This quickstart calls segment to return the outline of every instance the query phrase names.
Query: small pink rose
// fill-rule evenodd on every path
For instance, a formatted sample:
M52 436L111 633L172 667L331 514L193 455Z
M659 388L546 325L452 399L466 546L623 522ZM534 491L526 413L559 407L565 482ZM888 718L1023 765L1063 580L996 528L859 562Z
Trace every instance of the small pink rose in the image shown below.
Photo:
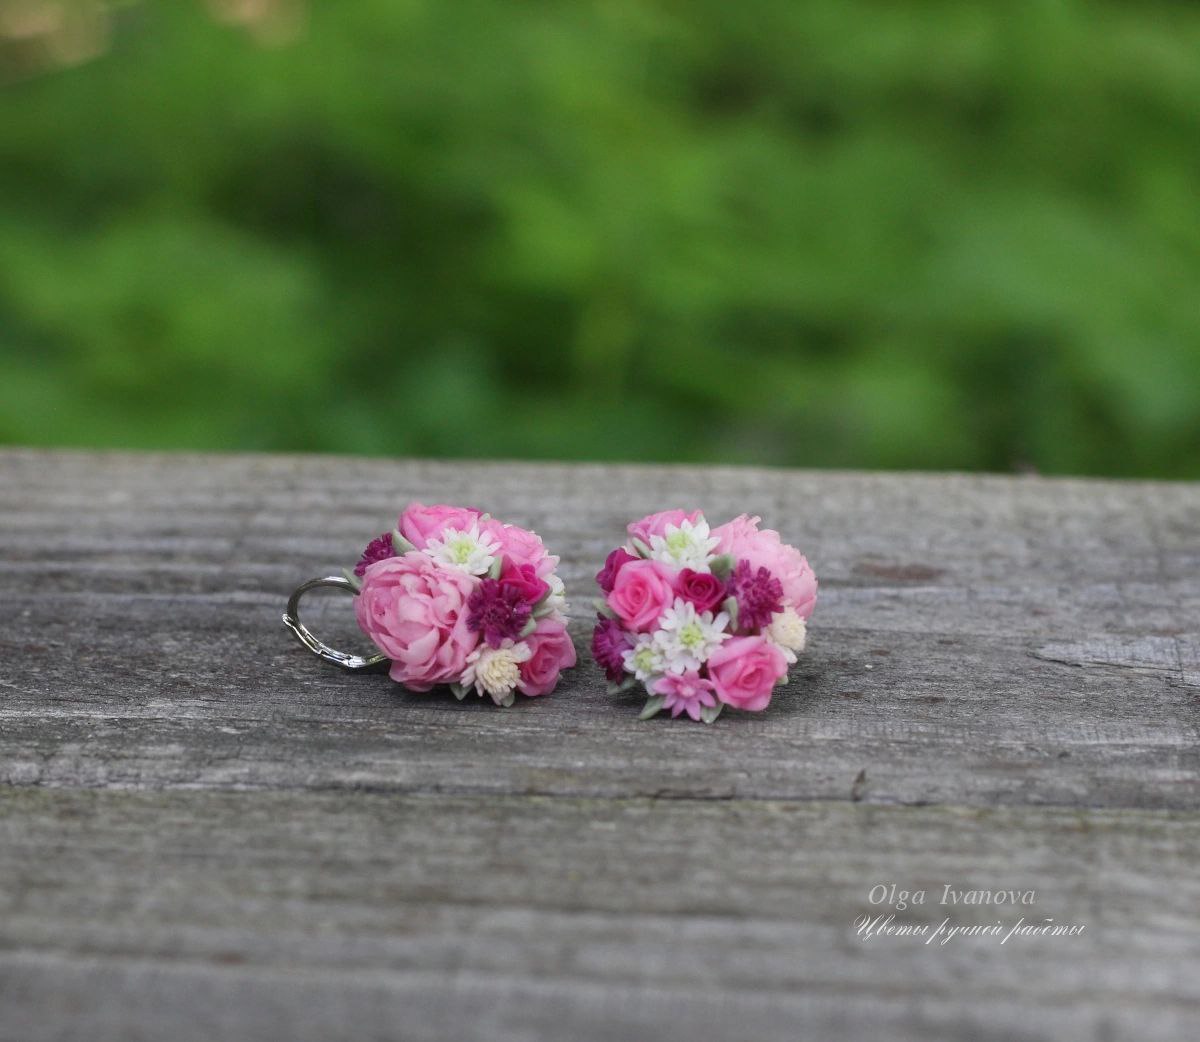
M674 601L674 571L660 561L637 560L624 565L616 575L612 591L608 594L607 603L626 628L635 632L646 632L654 629L663 613Z
M507 587L519 593L521 599L534 606L550 591L550 585L538 576L534 564L515 564L510 557L504 556L500 578L501 587Z
M766 567L782 584L784 605L793 607L801 618L809 619L815 606L817 591L817 580L805 557L793 547L782 542L779 533L770 529L758 530L760 519L743 514L729 522L712 530L712 535L719 539L716 554L731 554L735 559L747 561L755 573L759 567Z
M392 679L414 690L425 691L437 684L459 680L468 657L478 643L478 635L467 626L467 601L479 581L459 570L441 567L424 554L416 551L374 563L366 568L360 593L355 599L355 613L361 629L392 662L390 673Z
M617 574L623 566L639 559L622 548L617 548L609 554L601 571L596 574L596 581L605 594L612 591L615 578Z
M748 636L731 638L720 645L710 656L707 663L708 674L721 701L741 710L762 711L769 704L775 685L787 673L787 662L781 650L762 637Z
M576 663L576 652L564 622L552 615L538 621L536 629L525 640L532 652L531 657L520 665L520 680L517 687L526 696L539 696L551 692L555 687L563 669L573 667Z
M726 597L726 584L711 573L698 572L684 567L676 578L675 587L677 595L684 600L693 604L699 613L715 611L717 607Z
M702 517L702 513L699 509L688 512L679 509L658 512L631 523L627 527L627 533L631 539L639 539L648 546L652 535L664 536L668 524L678 527L681 521L686 520L694 524Z
M500 545L501 553L519 565L529 564L535 566L538 576L543 577L551 572L558 561L558 557L550 557L540 537L534 532L515 525L505 524L493 518L480 523L480 533L486 536L490 536Z
M437 538L447 528L465 531L480 520L481 514L477 509L457 507L443 504L430 506L414 502L401 515L398 526L402 535L418 549L424 549L431 538Z

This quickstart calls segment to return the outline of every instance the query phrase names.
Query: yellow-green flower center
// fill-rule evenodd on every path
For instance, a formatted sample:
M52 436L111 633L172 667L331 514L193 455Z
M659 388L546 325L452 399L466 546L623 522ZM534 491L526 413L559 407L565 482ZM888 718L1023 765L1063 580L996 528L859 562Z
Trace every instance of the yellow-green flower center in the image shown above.
M669 551L673 554L679 554L686 551L690 548L692 540L688 533L681 531L677 531L666 536L665 543Z
M453 562L460 565L467 564L475 548L474 541L464 535L452 539L448 547Z

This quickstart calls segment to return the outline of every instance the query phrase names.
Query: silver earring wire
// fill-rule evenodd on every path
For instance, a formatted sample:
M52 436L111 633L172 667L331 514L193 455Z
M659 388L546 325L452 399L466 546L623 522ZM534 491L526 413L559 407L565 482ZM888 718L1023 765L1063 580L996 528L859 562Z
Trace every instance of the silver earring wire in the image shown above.
M350 671L376 671L389 662L387 655L360 656L336 650L318 639L300 620L299 603L304 594L313 589L324 587L344 590L356 595L357 591L349 580L340 576L309 579L292 592L282 619L284 624L302 644L321 659Z

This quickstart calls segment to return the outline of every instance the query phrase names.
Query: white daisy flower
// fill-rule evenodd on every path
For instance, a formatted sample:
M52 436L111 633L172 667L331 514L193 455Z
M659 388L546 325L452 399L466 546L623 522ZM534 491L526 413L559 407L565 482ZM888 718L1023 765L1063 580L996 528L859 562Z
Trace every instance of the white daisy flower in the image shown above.
M678 674L699 669L712 653L730 634L725 630L731 620L725 611L714 615L710 612L698 613L694 604L677 598L672 607L663 612L659 630L654 634L654 641L662 652L667 672Z
M797 653L804 650L806 641L806 621L789 605L783 611L774 614L770 623L764 631L764 636L780 648L789 664L794 664L797 660Z
M439 562L474 575L486 575L500 550L500 545L491 535L480 535L478 524L474 523L469 530L448 528L442 531L440 538L430 538L424 551Z
M498 705L511 705L513 692L520 679L520 664L529 660L532 652L528 644L505 639L497 649L483 643L467 658L467 666L461 681L462 686L468 689L473 686L481 696L486 693Z
M663 673L665 662L662 649L651 634L640 634L634 646L623 653L623 660L626 671L634 674L637 680L644 682Z
M669 523L665 528L665 535L650 535L650 558L681 568L687 567L697 571L707 572L719 539L710 535L710 527L702 515L694 524L685 518L678 526Z

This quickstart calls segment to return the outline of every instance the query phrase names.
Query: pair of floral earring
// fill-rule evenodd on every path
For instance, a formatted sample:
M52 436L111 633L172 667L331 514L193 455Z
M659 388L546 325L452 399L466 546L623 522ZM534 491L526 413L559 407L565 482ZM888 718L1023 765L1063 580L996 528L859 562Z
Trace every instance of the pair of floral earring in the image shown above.
M518 693L532 698L553 692L564 670L576 664L576 651L567 630L565 587L555 572L558 562L535 533L472 508L414 503L401 514L396 529L371 541L352 571L303 583L292 594L282 621L306 647L323 659L350 670L387 669L392 679L412 691L423 692L445 683L460 701L473 691L501 706L512 706ZM610 553L596 579L602 593L592 643L593 656L614 694L642 684L649 698L639 717L645 720L662 711L711 724L726 706L747 711L763 711L806 643L806 623L816 602L817 581L804 556L746 514L712 529L700 511L667 510L628 524L626 543ZM323 644L299 619L299 602L307 590L329 586L353 593L357 624L379 651L373 656L350 655Z

